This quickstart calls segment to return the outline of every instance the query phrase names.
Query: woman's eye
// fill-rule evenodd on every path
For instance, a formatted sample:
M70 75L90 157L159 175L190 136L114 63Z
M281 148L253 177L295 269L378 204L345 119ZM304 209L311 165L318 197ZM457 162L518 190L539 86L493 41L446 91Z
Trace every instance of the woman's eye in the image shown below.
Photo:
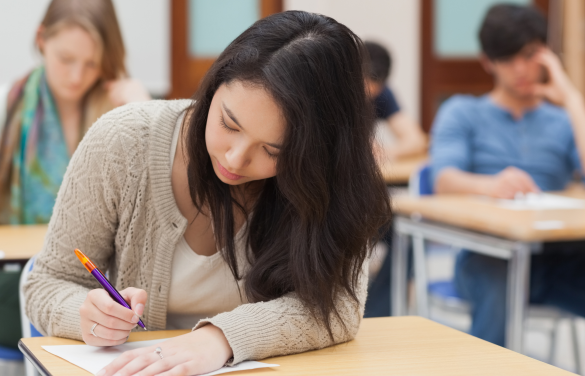
M229 127L230 126L227 126L223 118L223 116L220 116L220 124L223 128L229 132L237 132L237 130Z
M270 158L275 159L279 156L277 154L273 154L268 151L268 149L264 148L265 151Z

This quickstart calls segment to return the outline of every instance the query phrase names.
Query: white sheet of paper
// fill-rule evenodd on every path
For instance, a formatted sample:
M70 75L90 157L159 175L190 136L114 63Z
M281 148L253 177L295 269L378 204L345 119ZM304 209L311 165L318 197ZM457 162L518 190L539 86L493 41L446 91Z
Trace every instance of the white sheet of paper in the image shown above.
M565 227L565 225L563 221L559 220L543 220L541 221L537 221L533 222L533 228L537 230L550 230L561 229Z
M55 355L64 359L73 364L90 372L94 375L124 352L139 348L151 346L166 340L167 339L159 339L157 340L129 342L115 347L97 347L86 345L69 345L47 346L42 346L43 349ZM264 363L253 361L246 361L232 367L224 367L220 369L200 376L208 376L221 374L236 371L270 367L277 367L280 365Z
M573 209L581 209L585 208L585 200L566 197L554 194L540 193L527 193L524 197L511 200L506 200L502 199L498 201L499 206L512 210L538 210Z

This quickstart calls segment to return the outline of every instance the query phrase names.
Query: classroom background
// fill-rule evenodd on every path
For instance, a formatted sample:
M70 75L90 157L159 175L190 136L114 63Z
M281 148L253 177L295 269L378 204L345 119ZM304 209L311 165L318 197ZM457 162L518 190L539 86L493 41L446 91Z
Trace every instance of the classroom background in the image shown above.
M127 51L127 62L130 76L142 82L153 98L184 98L190 96L213 61L232 39L258 19L276 12L298 9L327 15L346 25L364 40L374 41L387 48L392 56L392 71L387 83L396 97L401 109L428 133L440 104L455 93L484 94L492 88L492 78L480 66L477 33L481 21L488 7L503 1L490 0L194 0L115 0L116 11ZM42 61L33 44L36 29L50 0L32 0L22 1L0 0L0 84L7 84L25 75ZM508 0L507 3L536 6L546 15L548 22L549 47L559 55L570 79L581 92L585 94L585 3L581 0ZM575 372L585 361L585 320L570 316L556 320L546 316L529 318L525 326L523 353ZM427 279L432 282L452 278L457 249L429 241L426 253ZM429 318L463 331L468 330L470 323L469 313L462 309L430 301ZM427 155L421 155L408 158L384 174L392 192L403 193L408 190L408 179ZM386 245L379 243L371 270L377 273L387 252ZM416 299L409 299L408 313L417 314ZM6 259L1 266L9 269L16 267ZM414 285L409 283L409 296L414 296Z

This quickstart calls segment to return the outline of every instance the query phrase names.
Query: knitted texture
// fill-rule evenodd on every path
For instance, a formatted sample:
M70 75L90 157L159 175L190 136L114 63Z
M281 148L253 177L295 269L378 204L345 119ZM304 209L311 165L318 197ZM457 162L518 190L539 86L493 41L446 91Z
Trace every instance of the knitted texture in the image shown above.
M187 221L180 213L174 198L171 185L170 154L173 131L179 115L192 103L188 100L173 101L152 101L126 105L104 115L93 125L80 144L69 165L60 190L41 253L36 258L33 270L24 287L27 316L43 335L82 339L79 310L89 290L101 287L80 263L73 251L78 247L102 270L108 270L110 281L120 290L130 287L144 289L149 296L142 318L149 330L164 330L173 256L176 245L186 229ZM352 339L358 330L366 299L367 269L365 265L357 290L359 305L346 296L338 296L337 306L342 322L337 319L332 320L333 342L324 327L315 320L294 293L266 302L243 304L233 310L199 322L195 328L211 323L223 331L234 353L234 364L249 359L260 359L321 348ZM235 249L240 256L246 250Z

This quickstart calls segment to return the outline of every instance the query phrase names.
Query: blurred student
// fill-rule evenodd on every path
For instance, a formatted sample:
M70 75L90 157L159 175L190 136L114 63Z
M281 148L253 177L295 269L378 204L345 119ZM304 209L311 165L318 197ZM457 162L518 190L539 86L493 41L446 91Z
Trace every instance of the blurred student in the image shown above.
M0 224L36 224L49 222L56 197L69 161L78 144L92 123L103 114L117 106L133 101L150 100L149 94L137 81L128 79L124 63L125 51L113 4L110 0L54 0L50 4L37 32L36 45L43 57L43 64L12 85L5 97L0 100L1 113L6 113L0 128Z
M434 186L436 193L468 193L510 199L521 193L561 190L571 181L576 171L582 171L585 154L585 107L583 97L571 83L563 70L559 59L546 47L547 27L544 17L535 8L512 5L496 5L489 10L480 29L483 66L494 78L494 88L489 94L479 97L457 95L442 104L433 126L431 152ZM473 306L471 334L499 345L504 345L505 336L507 261L464 251L457 258L455 277L457 289ZM583 242L544 243L543 251L531 257L530 303L556 306L578 315L585 316L585 255Z
M113 4L110 0L55 0L50 3L36 36L36 45L43 57L43 64L9 87L0 90L0 131L0 224L43 224L49 222L58 191L70 159L78 144L92 123L103 114L114 107L130 102L150 99L148 93L138 82L128 79L124 63L125 51ZM0 320L3 324L0 333L0 346L16 347L21 335L18 296L18 286L19 272L0 271Z
M392 91L386 84L391 71L392 60L388 51L382 46L376 43L368 41L364 43L369 56L369 60L366 69L366 86L368 94L374 102L377 119L387 127L386 131L380 129L378 139L382 146L382 150L378 150L378 156L384 160L390 161L405 157L422 153L426 150L427 143L426 138L419 125L401 110ZM389 135L389 140L382 139L381 135Z

